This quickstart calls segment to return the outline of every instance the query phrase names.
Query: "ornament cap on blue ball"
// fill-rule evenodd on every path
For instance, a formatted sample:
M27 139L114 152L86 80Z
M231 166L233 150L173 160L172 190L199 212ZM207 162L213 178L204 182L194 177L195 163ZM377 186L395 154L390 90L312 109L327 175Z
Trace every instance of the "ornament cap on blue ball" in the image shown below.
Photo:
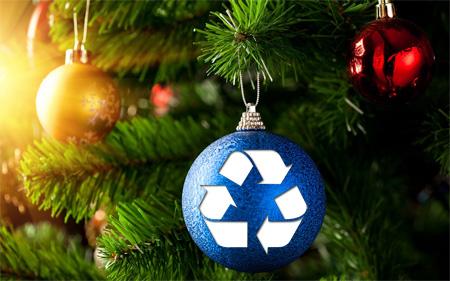
M297 145L286 138L264 131L264 126L258 113L254 109L244 112L236 132L224 136L207 147L197 158L192 165L185 180L182 198L183 214L188 231L199 248L209 257L223 266L245 272L263 272L272 271L288 264L300 257L312 244L321 227L325 213L325 198L324 185L320 174L311 158Z

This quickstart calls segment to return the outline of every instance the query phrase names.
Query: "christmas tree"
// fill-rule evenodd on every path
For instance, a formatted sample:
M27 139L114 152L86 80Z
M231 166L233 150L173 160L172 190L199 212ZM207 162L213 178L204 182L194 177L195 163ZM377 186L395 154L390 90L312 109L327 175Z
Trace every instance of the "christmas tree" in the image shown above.
M0 37L0 135L1 193L0 266L2 279L99 280L162 280L185 279L215 280L274 279L372 280L389 279L448 279L450 146L449 141L449 2L397 1L397 16L414 22L427 34L436 56L430 86L410 99L394 100L400 88L417 86L426 73L422 69L413 84L398 86L391 96L392 104L367 99L367 92L350 82L352 40L365 25L375 19L376 5L392 5L388 0L332 1L233 0L224 2L203 0L129 1L92 1L86 14L87 2L82 0L41 1L33 4L23 1L7 3L0 15L2 26ZM311 247L299 258L287 266L271 272L246 273L227 268L207 257L190 236L183 218L182 201L183 182L195 158L213 141L234 131L247 101L254 101L257 87L260 91L258 109L268 130L288 138L303 148L313 159L324 180L327 199L326 214L320 232ZM114 113L99 111L105 102L97 102L89 109L98 116L88 122L111 122L96 132L84 131L82 139L70 138L70 132L60 139L62 129L70 130L82 117L73 113L76 101L72 99L59 100L56 107L66 109L67 116L41 125L59 129L58 136L46 134L39 124L34 105L40 83L53 68L63 63L63 51L74 47L75 29L84 47L72 52L72 60L83 60L80 54L89 54L91 64L102 70L100 74L83 74L84 79L99 79L107 74L114 80L120 100L120 120L115 124ZM23 220L24 210L41 214L37 208L60 220L49 223L38 222L51 218ZM60 82L59 94L65 88L76 96L82 95L83 83L67 85ZM34 8L35 32L28 31L28 58L24 31ZM389 57L382 71L400 71ZM38 114L51 112L49 108L38 104ZM12 217L7 208L14 205L20 212ZM403 62L411 69L408 54L404 53ZM391 83L403 83L393 77ZM399 75L405 80L409 72ZM407 40L397 35L394 40Z

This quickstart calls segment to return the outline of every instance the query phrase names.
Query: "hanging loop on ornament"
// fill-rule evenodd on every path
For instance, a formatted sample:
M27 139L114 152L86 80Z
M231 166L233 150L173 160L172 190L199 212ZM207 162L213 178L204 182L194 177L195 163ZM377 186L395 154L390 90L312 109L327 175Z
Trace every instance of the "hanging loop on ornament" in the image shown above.
M73 18L74 32L74 50L78 50L79 48L78 31L77 16L77 14L74 8Z
M244 104L246 107L246 111L242 113L241 119L236 129L237 131L258 130L265 130L265 126L262 120L260 114L256 110L256 106L258 105L260 97L260 83L259 72L257 72L256 79L257 83L256 84L256 89L257 95L255 103L251 103L246 101L243 85L243 77L240 71L240 84L242 97Z
M88 20L89 14L90 0L87 0L86 4L85 19L84 17L83 35L82 40L80 45L78 33L78 29L77 14L74 8L73 16L74 34L74 45L73 49L66 50L65 64L77 63L81 63L85 64L90 62L89 53L85 46L87 36L87 32Z
M378 4L376 6L376 17L377 19L386 18L392 18L396 16L396 11L395 7L393 3L391 3L391 0L378 0Z
M86 50L85 46L87 37L87 33L88 21L89 16L90 0L87 0L86 4L86 8L84 21L83 32L83 37L81 43L81 48L85 50Z
M83 34L81 44L80 46L80 44L78 36L77 14L74 9L73 19L74 25L74 50L78 50L81 47L82 50L86 50L85 44L86 44L87 37L87 33L89 14L90 4L90 0L86 0L86 7L84 20L83 29Z
M239 72L240 78L240 84L241 94L243 102L247 109L248 112L249 110L249 108L252 107L257 108L255 107L259 104L260 96L260 76L259 72L257 72L256 77L256 99L255 103L251 103L247 102L243 85L243 77L242 72Z

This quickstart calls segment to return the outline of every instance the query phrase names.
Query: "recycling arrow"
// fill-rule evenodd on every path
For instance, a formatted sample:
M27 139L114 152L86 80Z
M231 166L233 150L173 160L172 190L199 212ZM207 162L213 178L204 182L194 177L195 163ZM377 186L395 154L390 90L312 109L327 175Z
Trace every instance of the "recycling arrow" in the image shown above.
M252 159L263 179L259 184L281 184L290 169L292 165L286 166L281 157L276 151L270 150L245 150L245 154L241 152L233 152L225 162L220 171L220 174L241 186L247 177L253 166L252 162L248 159L247 155Z
M247 177L251 170L253 166L251 162L246 155L240 152L232 152L227 159L221 169L219 173L240 186L241 186Z
M290 242L301 222L302 218L298 219L301 216L306 212L307 207L298 187L296 185L275 199L277 205L285 220L286 219L292 219L296 218L296 220L292 221L270 222L267 216L257 234L257 236L267 255L269 247L284 247Z
M300 217L306 212L307 208L306 204L302 196L298 187L296 185L281 195L276 198L275 201L281 212L285 220L286 219L295 219Z
M204 185L206 193L199 207L201 214L205 217L205 222L213 237L217 244L223 247L235 248L238 247L247 247L248 241L248 223L244 221L233 222L235 221L215 221L223 218L230 205L237 207L226 186ZM281 184L289 171L292 165L286 166L281 157L276 151L270 150L246 150L243 152L234 152L229 155L219 172L223 176L241 187L255 164L263 180L258 184ZM276 198L275 201L284 219L290 221L270 221L267 215L264 222L259 229L256 235L267 255L270 248L279 247L284 247L290 242L298 228L307 209L307 206L297 185L290 189Z
M200 210L203 215L208 218L213 219L220 219L223 217L230 205L236 206L236 204L228 191L226 186L203 186L206 190L206 194L202 201L200 205Z
M236 206L236 204L232 198L226 186L203 186L207 192L200 205L200 212L206 217L205 221L211 233L217 244L223 247L247 247L247 222L219 222L209 220L211 219L222 219L230 205Z
M283 161L280 155L276 151L270 150L246 150L245 152L251 157L263 179L259 184L281 184L290 169L292 165L286 166Z
M290 242L302 220L301 218L297 220L293 221L289 221L273 222L269 221L267 216L259 231L258 229L257 237L264 249L267 255L269 247L284 247Z
M205 221L213 237L217 244L223 247L233 248L240 247L247 247L247 222L218 222L207 220Z

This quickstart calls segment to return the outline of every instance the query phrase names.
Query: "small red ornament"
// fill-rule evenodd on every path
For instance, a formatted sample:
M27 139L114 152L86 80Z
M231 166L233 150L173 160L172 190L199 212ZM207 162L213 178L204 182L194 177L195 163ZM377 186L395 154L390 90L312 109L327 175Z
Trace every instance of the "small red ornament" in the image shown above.
M50 35L49 37L50 28L48 16L48 11L51 4L50 0L43 0L38 2L33 12L29 22L27 33L27 48L29 56L33 57L36 46L36 44L45 44L50 42Z
M174 101L174 96L175 96L174 92L170 86L165 86L161 84L158 83L153 86L151 90L150 96L150 100L153 105L154 105L155 109L155 114L158 115L163 115L168 112L170 107Z
M351 45L351 53L348 63L348 70L350 78L356 90L363 96L373 102L386 105L407 102L424 92L432 77L432 68L434 61L434 54L429 41L423 31L414 24L408 21L393 17L385 17L369 23L356 37Z

